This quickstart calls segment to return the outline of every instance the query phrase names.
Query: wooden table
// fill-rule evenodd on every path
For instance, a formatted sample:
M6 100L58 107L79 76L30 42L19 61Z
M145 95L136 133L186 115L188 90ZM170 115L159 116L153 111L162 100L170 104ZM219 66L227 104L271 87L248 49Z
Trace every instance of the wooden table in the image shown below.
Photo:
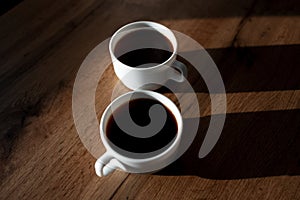
M300 4L297 0L277 1L216 1L139 1L135 0L115 1L80 0L52 1L25 0L0 17L0 63L1 67L0 78L1 159L0 170L1 185L0 192L0 199L250 199L300 199L300 55ZM95 158L89 154L78 137L72 117L72 88L77 71L87 54L99 43L110 36L122 25L136 20L153 20L186 34L193 38L207 50L217 65L224 81L227 94L227 116L220 140L210 154L202 159L197 159L197 154L211 118L210 101L206 86L199 74L189 71L189 80L197 94L201 111L199 130L195 141L186 153L178 160L160 172L150 175L127 174L118 170L108 177L98 178L94 171ZM96 95L96 105L98 118L109 103L113 86L117 81L111 66L100 80ZM168 96L173 96L168 91L158 90Z

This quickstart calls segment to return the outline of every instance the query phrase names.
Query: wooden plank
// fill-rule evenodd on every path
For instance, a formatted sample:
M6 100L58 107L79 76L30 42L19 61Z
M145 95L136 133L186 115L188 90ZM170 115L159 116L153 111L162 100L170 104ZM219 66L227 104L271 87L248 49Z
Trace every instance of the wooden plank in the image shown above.
M35 65L37 62L51 52L50 49L79 24L94 9L102 2L86 1L78 1L71 3L68 1L62 2L26 0L21 3L13 9L1 16L0 21L0 41L1 45L0 50L0 64L1 68L0 77L0 90L2 94L0 98L1 105L0 106L0 127L1 131L0 135L1 151L1 157L6 157L12 145L12 141L17 135L18 130L23 126L24 118L28 115L33 115L39 108L38 104L45 93L58 85L68 73L62 76L63 71L59 71L60 68L53 67L52 63ZM49 70L57 70L55 74L48 74Z
M247 46L245 47L254 46L261 46L284 45L299 45L300 41L299 42L300 32L300 16L254 16L249 19L245 26L240 33L238 39L237 46ZM254 30L251 33L246 30L250 30L250 29Z
M298 186L299 181L294 177L277 177L258 179L236 180L210 180L192 176L176 177L175 176L167 177L144 175L141 178L140 175L131 175L125 182L114 197L114 199L143 199L147 198L152 199L163 199L167 198L176 199L255 199L259 198L264 199L271 199L274 197L277 199L293 199L294 196ZM282 182L287 182L289 183L282 188ZM140 185L142 187L137 187L136 185ZM140 180L146 180L142 182L142 184Z
M245 25L237 37L236 46L258 46L293 45L300 44L300 19L298 14L296 14L300 12L300 2L292 0L289 0L284 2L278 1L267 2L265 1L258 1L253 12L250 17L246 19Z
M22 74L31 69L38 60L45 55L52 46L68 33L74 29L97 5L94 1L77 1L71 4L70 1L60 2L55 2L45 1L41 2L32 0L33 1L25 1L18 5L17 7L0 18L0 24L1 28L0 39L1 46L0 50L1 58L0 62L2 70L0 74L1 80L1 89L5 91L11 82L23 75Z
M5 165L1 167L1 187L0 192L2 198L8 199L25 198L23 199L42 198L68 198L72 199L80 197L86 197L109 198L110 196L128 174L122 173L116 173L112 176L99 179L94 172L94 164L95 160L84 148L77 135L73 122L70 103L71 91L71 87L66 87L61 89L59 93L50 99L39 116L28 119L20 137L16 144L13 152L7 160L1 160L1 165ZM103 187L103 185L109 185L109 188ZM93 191L89 190L94 187Z

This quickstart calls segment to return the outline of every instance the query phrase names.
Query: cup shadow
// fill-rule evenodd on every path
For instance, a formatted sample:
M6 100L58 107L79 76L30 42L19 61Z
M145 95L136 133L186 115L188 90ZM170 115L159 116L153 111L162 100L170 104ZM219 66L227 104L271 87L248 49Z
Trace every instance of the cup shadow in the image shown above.
M287 175L300 175L300 109L296 108L293 110L283 110L273 111L265 110L257 112L251 112L227 114L225 124L221 136L213 149L206 157L199 159L198 154L209 125L211 116L201 117L197 134L192 144L186 152L176 161L164 169L156 173L158 175L194 175L205 178L214 179L235 179ZM268 91L272 92L288 90L300 90L300 78L299 80L300 69L297 63L300 63L300 59L297 53L300 49L300 45L286 45L282 46L255 47L239 48L213 49L207 50L216 63L224 81L226 92L255 92ZM208 93L207 88L199 73L183 58L178 58L188 66L189 72L188 80L192 83L193 89L197 92ZM185 127L184 134L189 132L189 123L193 123L198 118L188 118L184 120ZM183 88L178 87L178 92L185 92ZM163 88L158 92L169 92Z
M199 128L197 135L189 149L176 161L161 171L156 174L161 175L195 175L206 178L213 179L235 179L261 177L284 175L300 175L300 136L299 132L300 128L300 118L299 116L300 110L290 110L288 111L277 111L250 113L228 114L222 134L218 142L214 148L205 158L199 159L198 155L200 147L208 127L210 117L201 118ZM185 120L186 125L196 119L191 118ZM188 128L183 132L188 132Z
M209 54L216 64L224 82L225 88L227 93L236 92L274 91L285 90L300 90L300 78L299 80L300 69L298 66L300 62L299 51L300 53L300 45L278 45L276 46L263 46L253 47L225 48L200 50L185 52L183 54L188 56L203 55L205 50ZM188 72L187 79L192 86L194 91L199 93L204 92L208 92L207 86L199 73L194 66L178 54L177 59L182 62L187 66ZM176 92L187 92L185 87L180 87L176 87ZM167 89L162 87L156 91L160 92L169 92ZM173 80L170 84L177 84ZM214 93L218 93L217 89Z

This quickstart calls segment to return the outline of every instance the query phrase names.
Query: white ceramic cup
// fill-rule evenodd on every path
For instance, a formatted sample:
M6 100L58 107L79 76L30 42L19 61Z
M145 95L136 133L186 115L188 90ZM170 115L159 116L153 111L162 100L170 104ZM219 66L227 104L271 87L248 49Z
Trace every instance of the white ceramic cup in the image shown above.
M114 33L110 40L109 46L109 50L113 64L114 70L119 79L124 85L133 90L138 89L154 90L160 87L170 79L174 80L178 82L183 82L187 74L187 69L184 64L176 60L177 50L177 46L178 46L176 38L171 30L160 24L148 21L138 21L126 25L122 27ZM129 66L121 62L118 57L125 53L138 49L150 48L166 50L166 42L170 44L172 48L171 50L171 56L163 62L150 67L135 67ZM154 33L160 34L166 38L165 42L154 35L149 34L139 35L135 37L131 37L123 38L132 33L137 34L137 32L143 30L150 30ZM119 40L125 41L126 45L121 49L117 49Z
M105 110L102 116L100 123L100 136L106 151L95 163L95 171L98 176L105 176L112 172L116 169L120 169L127 172L132 173L148 173L160 170L168 165L173 162L177 152L180 142L183 128L183 124L182 117L179 110L175 104L169 99L163 95L156 92L144 90L137 90L130 92L126 93L113 100L110 104ZM177 134L169 144L162 148L154 152L146 153L135 153L126 151L116 146L107 138L106 131L107 124L112 113L118 108L125 103L135 99L153 99L158 101L172 113L176 120L177 124Z

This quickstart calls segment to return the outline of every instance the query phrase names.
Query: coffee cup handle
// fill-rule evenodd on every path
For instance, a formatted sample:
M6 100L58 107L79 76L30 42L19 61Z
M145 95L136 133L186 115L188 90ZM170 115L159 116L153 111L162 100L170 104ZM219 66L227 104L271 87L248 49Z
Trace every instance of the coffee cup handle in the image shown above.
M186 65L181 62L177 60L175 60L175 62L170 66L176 70L173 70L172 68L171 73L171 79L172 79L178 82L183 82L187 77L187 69Z
M95 164L95 171L96 173L99 177L106 176L111 173L116 169L121 169L125 171L126 171L126 169L124 165L122 163L112 156L107 152L106 152L99 158L98 159Z

